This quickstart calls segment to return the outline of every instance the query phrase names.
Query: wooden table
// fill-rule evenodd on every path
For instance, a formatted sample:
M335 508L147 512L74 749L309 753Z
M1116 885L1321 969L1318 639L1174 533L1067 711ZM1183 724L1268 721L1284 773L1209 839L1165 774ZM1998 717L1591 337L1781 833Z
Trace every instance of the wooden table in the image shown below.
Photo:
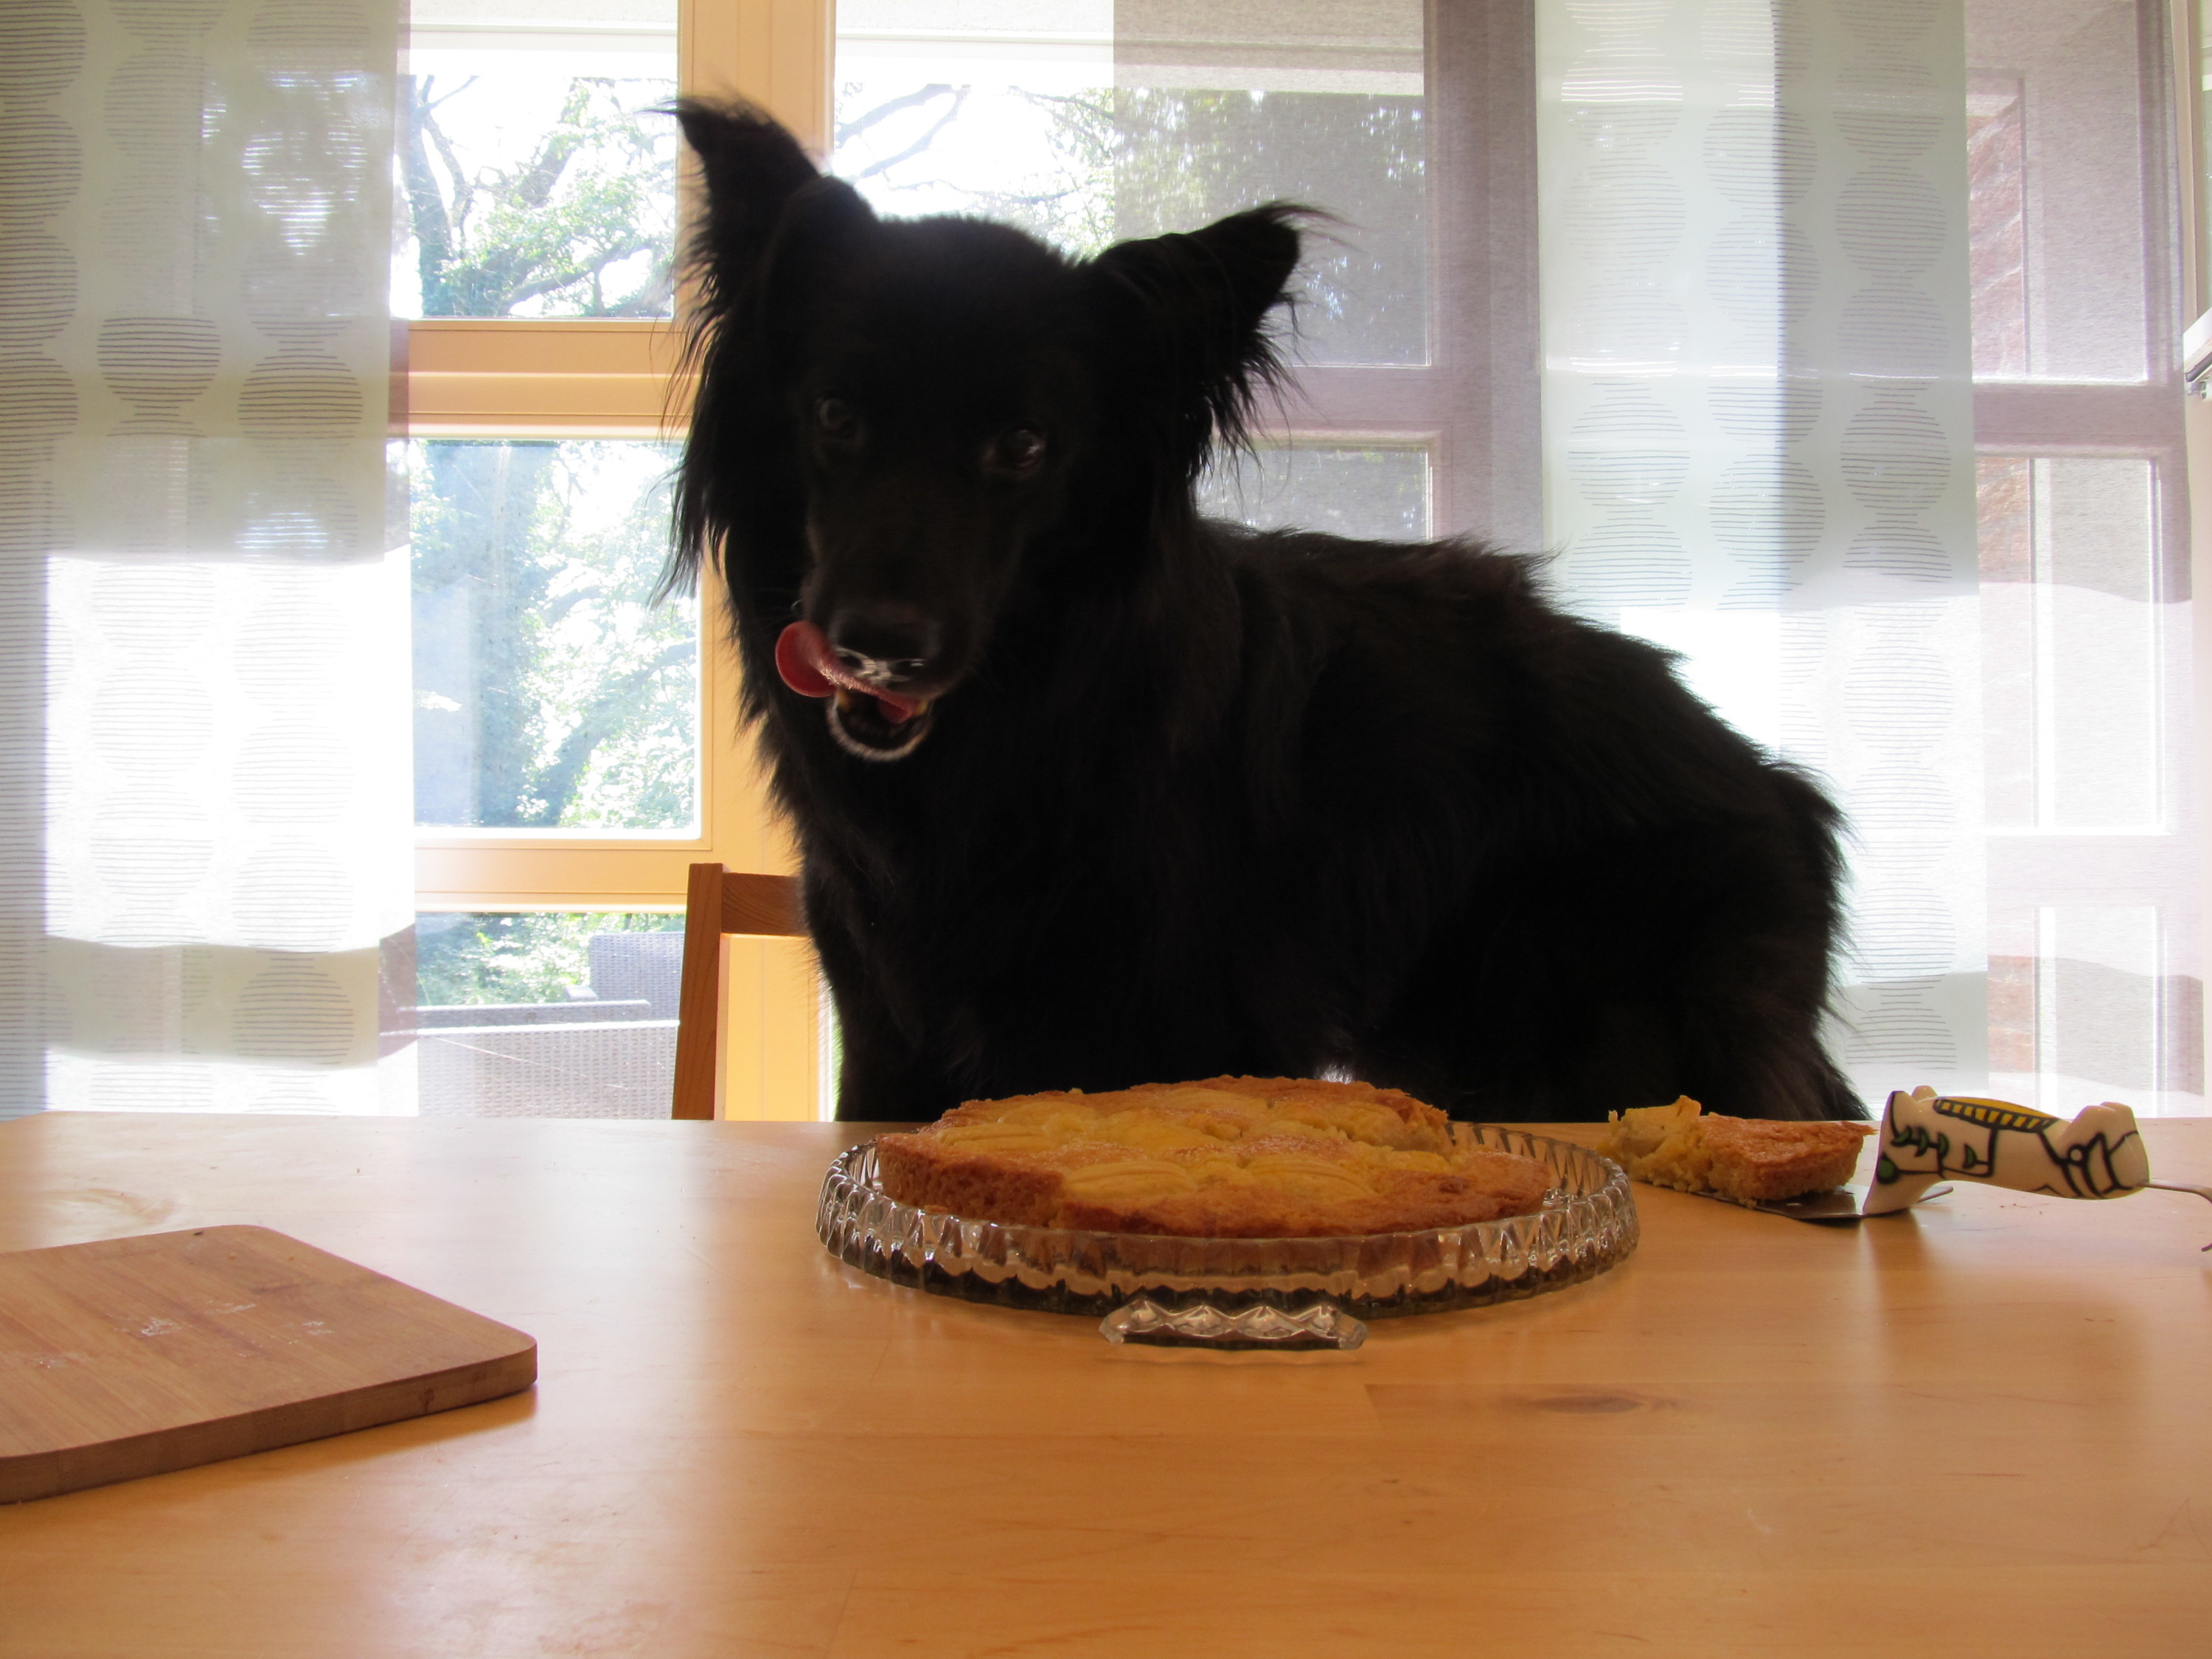
M1528 1304L1378 1325L1356 1355L1213 1356L1109 1346L1090 1322L975 1307L893 1289L835 1263L811 1234L823 1166L856 1132L832 1126L50 1115L0 1126L0 1249L228 1221L269 1224L536 1334L544 1369L535 1394L240 1461L0 1510L0 1654L10 1656L388 1656L702 1655L1470 1656L2201 1656L2212 1652L2212 1206L2175 1194L2076 1204L1970 1188L1910 1217L1830 1231L1642 1188L1643 1250L1607 1279ZM2145 1125L2163 1177L2212 1182L2212 1120Z

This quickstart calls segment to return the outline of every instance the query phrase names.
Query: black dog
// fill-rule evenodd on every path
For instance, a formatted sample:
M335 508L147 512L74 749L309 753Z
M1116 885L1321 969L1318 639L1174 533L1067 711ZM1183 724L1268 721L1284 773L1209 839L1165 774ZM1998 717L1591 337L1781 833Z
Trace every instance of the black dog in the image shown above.
M804 854L806 914L843 1023L842 1117L927 1119L963 1099L1237 1073L1314 1075L1332 1068L1406 1089L1463 1117L1571 1121L1692 1093L1716 1111L1779 1118L1859 1115L1817 1038L1838 925L1836 811L1811 783L1759 753L1681 688L1664 653L1553 609L1524 562L1460 543L1404 545L1246 531L1197 516L1193 481L1215 446L1242 441L1255 396L1280 372L1267 327L1299 256L1298 210L1274 205L1073 262L1012 228L953 217L885 222L757 113L690 103L678 114L705 167L709 216L692 257L703 303L673 582L715 560L726 577L748 697Z

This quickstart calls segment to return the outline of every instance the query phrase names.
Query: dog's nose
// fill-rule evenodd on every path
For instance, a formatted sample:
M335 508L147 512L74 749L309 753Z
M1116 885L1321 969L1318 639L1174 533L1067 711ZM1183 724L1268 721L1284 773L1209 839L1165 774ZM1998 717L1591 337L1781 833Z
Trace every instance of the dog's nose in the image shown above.
M935 622L911 605L894 603L840 605L827 631L833 651L844 667L869 683L889 685L912 679L924 673L939 653L942 633Z

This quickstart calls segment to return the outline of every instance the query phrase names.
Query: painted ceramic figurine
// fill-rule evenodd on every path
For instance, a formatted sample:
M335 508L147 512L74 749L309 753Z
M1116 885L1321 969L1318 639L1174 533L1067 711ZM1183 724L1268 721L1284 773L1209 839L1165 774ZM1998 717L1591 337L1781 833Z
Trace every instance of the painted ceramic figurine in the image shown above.
M1941 1096L1927 1086L1891 1093L1878 1139L1878 1162L1860 1212L1869 1216L1911 1206L1939 1180L1972 1181L2014 1190L2082 1199L2119 1198L2150 1187L2194 1193L2212 1200L2212 1189L2151 1181L2148 1154L2130 1108L2113 1102L2091 1105L2069 1120L2009 1103L1981 1097Z
M2085 1199L2124 1196L2150 1184L2148 1158L2133 1114L2125 1105L2109 1103L2087 1107L2070 1121L2035 1109L1988 1098L1940 1096L1925 1086L1891 1093L1881 1127L1875 1178L1862 1212L1872 1215L1909 1207L1940 1179L1968 1180L2017 1190Z

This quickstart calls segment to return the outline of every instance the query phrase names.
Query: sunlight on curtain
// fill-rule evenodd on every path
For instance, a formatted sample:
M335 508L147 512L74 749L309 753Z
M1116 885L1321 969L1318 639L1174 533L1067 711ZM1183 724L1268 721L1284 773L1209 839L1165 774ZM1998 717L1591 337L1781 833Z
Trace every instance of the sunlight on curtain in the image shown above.
M386 434L390 340L385 300L396 9L378 0L194 0L190 3L23 0L0 13L6 179L8 397L0 416L13 511L5 529L9 678L6 1109L411 1111L411 1089L376 1066L380 943L410 922L404 561L387 550Z
M2163 200L2143 158L2161 153L2157 79L2130 5L1961 5L1959 0L1563 0L1538 8L1547 528L1564 592L1588 614L1681 651L1688 682L1745 733L1826 778L1851 819L1854 931L1836 1046L1870 1103L1897 1085L1989 1090L2066 1112L2102 1097L2154 1112L2202 1109L2197 884L2186 784L2187 592L2179 545L2178 390L2147 376L2146 345L2172 337L2160 283ZM2143 387L2119 416L2107 389L2116 381Z

